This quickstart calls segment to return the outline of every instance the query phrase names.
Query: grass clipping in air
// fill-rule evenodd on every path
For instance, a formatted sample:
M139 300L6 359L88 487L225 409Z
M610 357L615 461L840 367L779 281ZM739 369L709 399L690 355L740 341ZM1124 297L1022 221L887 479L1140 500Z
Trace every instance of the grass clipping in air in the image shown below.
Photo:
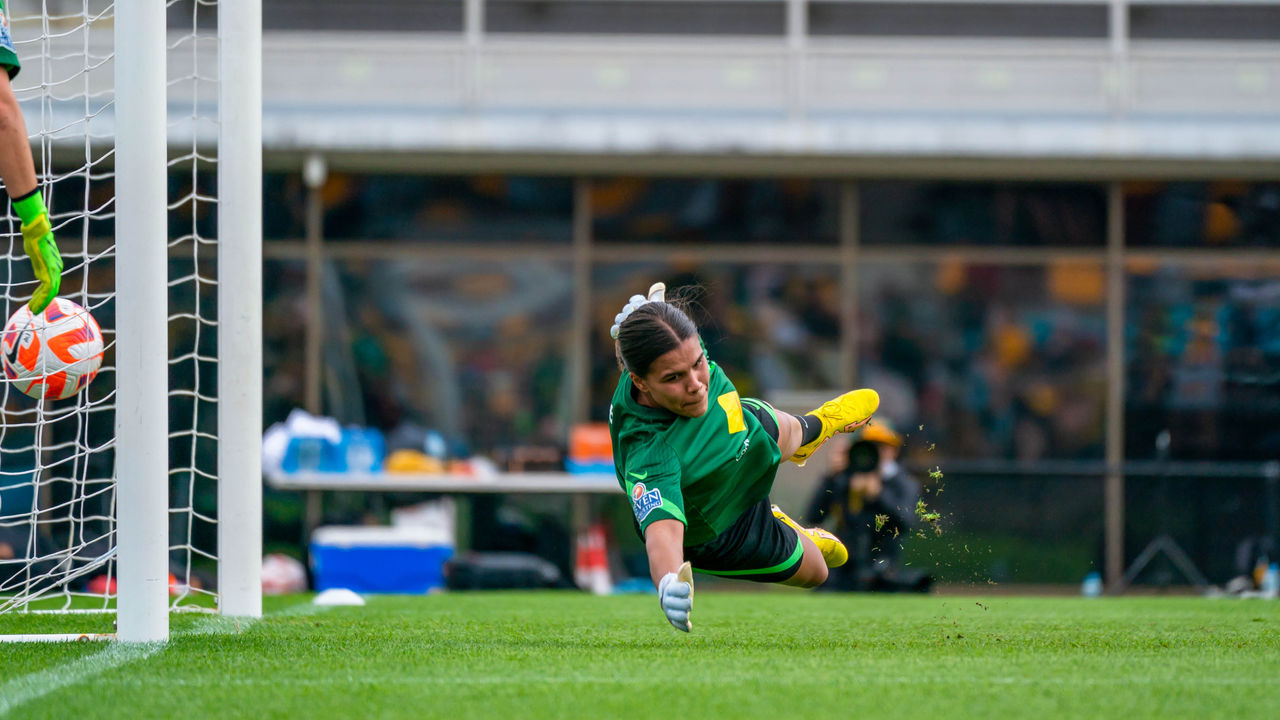
M939 512L929 510L927 505L923 498L919 498L915 508L915 514L917 518L931 528L935 536L942 536L942 528L939 522L941 517ZM926 537L923 529L917 532L920 537Z

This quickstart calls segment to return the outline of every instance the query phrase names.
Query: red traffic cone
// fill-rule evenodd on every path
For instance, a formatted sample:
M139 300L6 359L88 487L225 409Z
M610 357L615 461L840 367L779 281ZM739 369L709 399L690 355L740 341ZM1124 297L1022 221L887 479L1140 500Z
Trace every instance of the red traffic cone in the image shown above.
M575 582L581 588L598 595L604 595L612 592L612 584L607 552L606 532L602 523L597 522L591 524L577 536L575 552Z

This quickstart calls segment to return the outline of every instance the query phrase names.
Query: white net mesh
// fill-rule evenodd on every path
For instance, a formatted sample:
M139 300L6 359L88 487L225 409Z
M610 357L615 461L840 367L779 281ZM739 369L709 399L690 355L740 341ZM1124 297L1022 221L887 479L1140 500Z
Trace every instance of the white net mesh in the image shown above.
M211 596L216 570L216 459L217 423L216 262L217 62L216 3L199 0L170 0L167 62L169 111L169 186L170 496L170 565L175 578L173 593L175 606L209 605L199 599Z
M89 309L102 327L106 348L102 369L88 389L67 400L41 402L24 396L9 381L0 382L0 612L108 608L113 607L116 548L114 462L114 126L113 4L105 0L50 1L11 9L11 31L23 69L14 82L32 140L35 162L65 266L61 294ZM168 4L169 181L170 555L172 605L178 608L212 607L216 569L216 288L215 273L217 48L215 6L198 0L175 0ZM35 284L11 207L3 227L0 285L5 320L28 300Z
M102 326L106 350L103 366L90 388L67 400L41 402L20 394L9 381L0 386L0 610L43 608L106 607L114 573L114 484L112 480L114 408L113 225L112 171L112 15L109 3L84 1L14 9L34 15L12 15L11 32L23 68L13 82L31 137L36 169L65 265L61 294L89 309ZM4 255L0 275L5 320L26 303L35 287L17 219L9 207L4 228Z

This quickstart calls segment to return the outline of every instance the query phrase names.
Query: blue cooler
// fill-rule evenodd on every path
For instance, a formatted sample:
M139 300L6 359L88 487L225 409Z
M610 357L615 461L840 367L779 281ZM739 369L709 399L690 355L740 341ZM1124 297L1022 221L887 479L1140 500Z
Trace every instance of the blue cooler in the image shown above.
M316 529L311 536L310 553L316 592L334 588L346 588L358 593L419 594L444 587L443 565L454 553L454 540L447 531L441 528L419 526L397 527L377 526L324 526Z

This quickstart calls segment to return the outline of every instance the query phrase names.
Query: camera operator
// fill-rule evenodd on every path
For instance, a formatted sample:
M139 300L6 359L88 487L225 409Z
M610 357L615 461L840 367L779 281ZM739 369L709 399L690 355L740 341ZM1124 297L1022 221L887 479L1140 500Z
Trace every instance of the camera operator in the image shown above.
M932 579L925 573L903 566L901 557L903 540L915 525L914 510L921 494L921 485L896 462L903 440L892 428L882 421L872 421L848 450L848 466L843 470L824 477L809 508L808 520L830 525L849 550L850 560L845 566L832 570L827 585L833 589L850 590L927 592Z

